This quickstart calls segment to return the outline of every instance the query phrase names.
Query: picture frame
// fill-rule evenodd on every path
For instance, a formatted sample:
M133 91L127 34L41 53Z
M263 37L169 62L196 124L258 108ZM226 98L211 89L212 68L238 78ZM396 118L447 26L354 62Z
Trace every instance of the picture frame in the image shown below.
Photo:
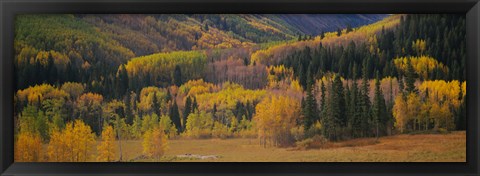
M479 90L480 46L480 4L478 0L404 0L400 1L388 0L263 0L142 0L120 0L116 1L106 0L97 1L89 0L84 1L78 0L1 0L0 5L1 16L0 27L1 38L0 103L0 165L0 172L5 176L22 175L480 175L480 166L478 161L480 157L479 146L480 123L478 119L479 95ZM59 14L64 13L83 14L154 13L161 14L184 13L204 13L208 14L217 13L263 13L267 14L280 13L316 13L320 14L331 13L447 13L465 14L467 23L467 75L469 95L467 99L467 163L416 163L398 163L289 163L285 162L271 163L241 163L237 162L223 163L14 163L13 158L13 92L13 83L14 79L13 60L14 23L15 15L22 14L35 14L37 13Z

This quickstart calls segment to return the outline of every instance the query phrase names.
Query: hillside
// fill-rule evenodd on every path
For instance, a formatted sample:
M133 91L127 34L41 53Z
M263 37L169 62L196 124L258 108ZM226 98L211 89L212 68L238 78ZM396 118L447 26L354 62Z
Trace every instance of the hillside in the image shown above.
M387 15L300 15L262 14L243 14L239 15L225 14L163 15L128 14L130 15L91 15L83 16L80 18L99 28L102 32L107 34L135 52L137 56L161 52L177 50L205 49L214 48L227 48L249 46L255 43L263 43L277 41L294 39L299 35L317 35L324 31L333 31L339 28L344 28L348 25L355 27L371 23L383 19Z
M279 14L274 16L281 19L291 26L297 29L301 32L308 35L319 35L323 32L327 32L334 31L338 29L343 29L350 25L352 27L356 27L364 25L373 23L383 19L389 15L383 14L324 14L320 15L310 14Z
M234 49L225 53L239 53L235 50L248 50L252 52L250 48L260 43L284 42L295 39L300 35L311 33L315 30L325 31L332 28L328 26L341 26L351 22L353 26L366 24L380 18L382 15L351 15L347 18L333 15L297 15L291 18L282 15L226 14L205 14L187 15L181 14L167 15L122 14L124 15L21 15L17 17L15 37L16 62L15 66L21 79L16 87L20 89L40 83L38 80L46 79L49 72L60 76L56 78L50 77L46 83L73 81L95 82L101 87L111 82L119 65L124 64L132 58L156 53L183 50ZM319 24L307 29L307 25L312 23ZM26 76L32 74L37 76L31 77ZM333 20L337 18L346 20Z

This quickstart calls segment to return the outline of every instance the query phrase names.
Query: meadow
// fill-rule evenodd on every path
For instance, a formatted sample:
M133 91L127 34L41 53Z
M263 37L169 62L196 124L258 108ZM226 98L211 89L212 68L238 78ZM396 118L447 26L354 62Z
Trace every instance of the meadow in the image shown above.
M466 135L465 131L458 131L447 134L417 134L413 135L407 134L383 137L378 139L370 138L355 139L341 142L329 142L326 148L301 150L294 147L285 148L269 147L265 148L259 144L258 139L246 139L242 138L224 139L202 139L188 140L184 139L170 140L168 148L161 161L166 162L448 162L466 162ZM123 147L129 149L123 152L123 156L127 161L140 162L151 162L156 160L148 159L142 157L142 146L140 140L125 141ZM187 154L205 156L205 159L193 157L179 157Z

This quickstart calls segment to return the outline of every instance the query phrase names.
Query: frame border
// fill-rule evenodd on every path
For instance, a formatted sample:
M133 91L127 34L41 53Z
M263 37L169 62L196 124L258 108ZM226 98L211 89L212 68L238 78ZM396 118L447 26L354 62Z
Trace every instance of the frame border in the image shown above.
M0 149L0 174L5 175L159 175L246 175L317 175L321 174L336 175L431 175L479 175L479 134L480 123L478 119L479 95L479 71L480 65L478 61L480 54L480 3L476 0L405 0L401 1L389 0L266 0L259 1L251 0L120 0L84 0L0 0L1 19L0 24L1 41L0 48L1 57L0 84ZM13 60L14 21L15 15L26 13L73 13L88 14L147 13L457 13L466 15L467 34L467 89L472 90L467 97L467 163L461 163L353 163L288 163L284 162L272 163L242 163L238 162L216 163L50 163L13 163L13 119L8 117L13 117L13 83L14 79Z

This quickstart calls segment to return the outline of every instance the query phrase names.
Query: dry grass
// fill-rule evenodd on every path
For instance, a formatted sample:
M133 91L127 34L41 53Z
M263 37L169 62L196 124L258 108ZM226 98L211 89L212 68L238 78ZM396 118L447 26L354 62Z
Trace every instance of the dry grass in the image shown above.
M400 135L379 138L378 141L372 138L358 139L335 143L328 143L326 148L321 149L299 150L294 150L294 148L280 148L270 147L264 148L258 144L258 140L254 139L227 139L223 140L219 139L191 140L182 139L169 141L169 148L162 161L189 162L284 162L388 162L466 162L466 137L465 132L455 132L448 134L434 134ZM137 161L153 161L141 157L142 150L140 141L128 141L124 143L124 160ZM219 156L217 159L207 159L203 160L199 159L183 158L175 157L184 154L211 155Z

